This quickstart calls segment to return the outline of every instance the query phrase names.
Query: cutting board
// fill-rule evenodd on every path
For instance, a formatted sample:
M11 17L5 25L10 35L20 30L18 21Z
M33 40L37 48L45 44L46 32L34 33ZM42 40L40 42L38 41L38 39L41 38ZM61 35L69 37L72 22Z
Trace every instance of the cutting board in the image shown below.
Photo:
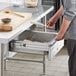
M11 20L12 21L8 24L6 25L11 26L12 26L12 30L16 29L16 28L26 21L26 20L31 19L32 15L32 13L27 13L15 12L16 13L21 15L25 17L21 17L17 15L10 13L9 14L2 12L0 12L0 25L3 26L1 25L6 26L2 24L4 23L1 21L1 19L6 18L10 18Z

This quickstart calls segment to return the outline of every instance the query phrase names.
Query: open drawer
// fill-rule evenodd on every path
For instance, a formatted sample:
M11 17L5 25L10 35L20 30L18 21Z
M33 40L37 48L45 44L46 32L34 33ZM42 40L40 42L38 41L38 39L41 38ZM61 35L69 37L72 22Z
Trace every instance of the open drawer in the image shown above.
M50 59L56 55L61 49L64 45L64 40L58 41L55 40L55 38L57 34L52 32L48 33L49 32L45 32L33 31L28 30L23 33L25 34L21 34L24 36L20 36L18 42L17 40L12 42L10 45L11 45L11 49L14 51L21 52L36 53L41 53L41 55L44 51L48 52L48 55L49 59Z

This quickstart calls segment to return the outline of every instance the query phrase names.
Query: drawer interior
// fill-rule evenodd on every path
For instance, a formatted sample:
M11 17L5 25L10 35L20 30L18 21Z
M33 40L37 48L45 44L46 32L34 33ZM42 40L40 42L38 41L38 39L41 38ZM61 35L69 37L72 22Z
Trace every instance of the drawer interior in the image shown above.
M41 42L45 43L43 42L48 42L52 40L56 37L56 34L49 33L41 32L40 32L28 30L24 32L19 36L19 40L24 40L25 39L33 41Z

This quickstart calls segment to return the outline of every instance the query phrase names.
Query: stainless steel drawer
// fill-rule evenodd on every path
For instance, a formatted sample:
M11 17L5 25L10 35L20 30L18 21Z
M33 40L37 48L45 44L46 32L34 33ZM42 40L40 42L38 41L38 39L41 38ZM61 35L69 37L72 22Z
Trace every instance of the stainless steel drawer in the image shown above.
M50 47L51 46L54 44L56 35L58 34L54 33L50 33L52 32L48 33L46 32L32 31L28 30L23 33L25 34L22 34L19 38L19 40L15 41L13 41L10 45L12 46L10 47L14 49L15 48L23 48L25 51L25 49L29 50L33 50L37 51L35 50L44 51L48 51L48 50ZM25 45L25 46L24 47L24 45Z
M48 53L49 60L50 59L54 57L52 56L55 56L57 52L61 51L60 50L64 45L64 40L58 41L55 40L55 38L57 34L58 33L49 32L51 33L46 32L34 31L26 30L28 31L25 31L24 35L19 37L19 40L14 41L10 44L11 46L12 51L22 52L33 53L41 53L41 54L45 51L49 52Z

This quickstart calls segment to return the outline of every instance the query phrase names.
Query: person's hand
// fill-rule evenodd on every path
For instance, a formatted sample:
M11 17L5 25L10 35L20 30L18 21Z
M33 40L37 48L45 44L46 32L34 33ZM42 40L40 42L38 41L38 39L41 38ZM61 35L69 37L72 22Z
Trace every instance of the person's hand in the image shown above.
M48 28L52 27L55 23L55 19L53 17L49 19L47 23L47 28Z
M64 35L62 34L58 34L56 37L57 42L58 41L64 39Z

